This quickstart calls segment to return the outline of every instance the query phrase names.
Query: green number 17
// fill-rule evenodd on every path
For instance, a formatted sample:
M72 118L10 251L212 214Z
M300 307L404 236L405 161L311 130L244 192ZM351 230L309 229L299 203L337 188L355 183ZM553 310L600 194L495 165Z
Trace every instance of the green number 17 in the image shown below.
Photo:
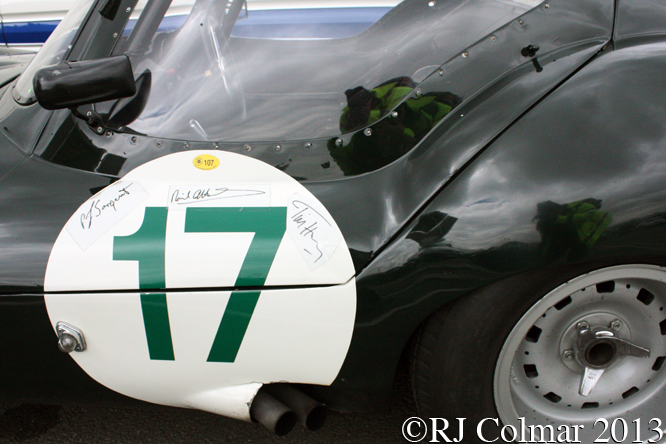
M234 362L261 292L259 288L264 285L270 269L286 229L286 207L281 207L240 208L190 208L186 209L185 232L190 233L253 232L253 238L235 283L235 287L253 287L257 289L232 292L208 357L208 362ZM146 207L142 225L137 232L128 236L115 236L113 248L113 260L124 261L138 261L139 271L139 288L143 290L166 289L165 264L165 255L167 207ZM150 358L154 360L175 360L165 293L141 293L141 303Z

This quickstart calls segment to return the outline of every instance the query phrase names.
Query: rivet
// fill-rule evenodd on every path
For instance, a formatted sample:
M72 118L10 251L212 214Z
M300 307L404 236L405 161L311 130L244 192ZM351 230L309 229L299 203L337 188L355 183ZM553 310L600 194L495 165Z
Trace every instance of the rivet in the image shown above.
M618 330L622 329L623 325L622 321L618 320L620 319L614 319L616 320L612 321L610 325L612 330L618 331Z
M371 128L367 128L364 130L364 134L367 136L371 136L372 134L372 130Z
M129 6L126 10L127 13L131 12L131 8Z
M309 149L310 147L311 149L313 145L311 144L313 143L308 142L306 142L304 146Z
M460 117L464 117L464 113L462 113L461 112Z
M563 358L566 360L571 360L574 358L574 354L573 350L567 350L563 352Z
M251 149L251 146L246 144L245 146L244 144L244 149L247 151L251 151L252 147Z
M117 38L118 37L118 33L113 33L113 38Z
M462 53L462 57L465 58L467 58L469 54L466 50L465 52Z
M90 111L89 110L86 114L86 116L90 117L92 116L92 112Z
M164 144L160 141L157 141L156 143L157 147L161 148L163 145Z
M391 115L393 118L397 118L399 115L400 114L396 111L393 111L391 114Z
M440 69L439 71L439 75L442 76L444 76L445 72L443 69Z
M138 139L137 138L136 136L132 136L130 140L130 141L132 144L136 144Z
M107 137L111 137L113 136L113 132L111 131L107 131L106 134Z
M102 134L104 134L104 128L102 127L98 127L97 129L97 133L101 135Z
M190 148L190 145L188 143L184 143L184 149L186 150Z
M279 144L275 146L275 150L277 151L281 151L282 148L281 145L280 146Z
M523 20L519 20L518 22L520 26L521 24L521 26L524 25L524 21Z
M417 98L421 97L422 93L422 90L419 88L418 87L415 91L415 95Z
M435 1L431 1L428 3L429 7L433 7L437 4L436 3Z
M337 138L335 142L336 146L342 146L343 142L344 141L340 138Z
M546 9L550 9L550 5L549 4L545 4L544 7Z
M214 149L217 149L215 150L219 149L219 145L218 143L214 143Z
M494 35L493 35L490 37L491 41L496 41L497 39L498 38Z

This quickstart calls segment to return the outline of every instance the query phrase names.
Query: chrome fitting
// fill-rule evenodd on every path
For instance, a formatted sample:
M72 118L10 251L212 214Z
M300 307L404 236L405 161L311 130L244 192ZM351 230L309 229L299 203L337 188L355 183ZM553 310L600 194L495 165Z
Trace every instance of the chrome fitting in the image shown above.
M59 341L58 344L60 350L65 353L70 353L74 351L79 352L83 352L86 348L86 344L84 336L80 329L64 322L58 322L56 325L56 330Z

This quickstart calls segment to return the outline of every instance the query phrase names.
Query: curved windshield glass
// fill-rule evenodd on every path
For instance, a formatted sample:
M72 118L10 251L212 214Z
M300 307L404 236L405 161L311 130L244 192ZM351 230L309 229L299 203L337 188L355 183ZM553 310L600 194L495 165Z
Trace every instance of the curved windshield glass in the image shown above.
M13 91L14 97L18 103L27 105L35 102L35 98L33 90L33 79L35 72L44 67L54 65L62 62L67 53L78 30L95 0L78 0L72 7L54 31L24 72L20 77Z
M141 87L143 111L133 122L122 122L121 130L158 137L185 140L231 142L303 140L335 137L370 125L389 113L442 64L480 39L538 4L536 0L387 0L322 0L318 1L248 0L197 0L188 15L140 19L115 52L129 55ZM404 128L403 132L419 132L425 124L429 129L457 104L453 98L431 97L432 109L414 109L414 128Z

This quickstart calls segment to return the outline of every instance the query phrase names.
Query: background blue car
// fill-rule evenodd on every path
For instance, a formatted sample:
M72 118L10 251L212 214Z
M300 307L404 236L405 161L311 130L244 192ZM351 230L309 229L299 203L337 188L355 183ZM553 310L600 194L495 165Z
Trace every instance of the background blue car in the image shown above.
M233 35L239 37L276 38L296 38L295 31L302 32L322 38L339 38L354 35L368 28L399 2L395 0L353 0L315 1L307 0L298 2L279 0L248 0L246 8L234 30ZM70 0L0 0L0 16L2 20L2 32L0 36L0 44L38 49L47 39L74 2ZM174 29L182 25L193 4L187 0L174 0L162 26L165 29ZM141 12L146 1L141 1L132 15L134 23ZM354 14L349 14L349 8L354 8Z

